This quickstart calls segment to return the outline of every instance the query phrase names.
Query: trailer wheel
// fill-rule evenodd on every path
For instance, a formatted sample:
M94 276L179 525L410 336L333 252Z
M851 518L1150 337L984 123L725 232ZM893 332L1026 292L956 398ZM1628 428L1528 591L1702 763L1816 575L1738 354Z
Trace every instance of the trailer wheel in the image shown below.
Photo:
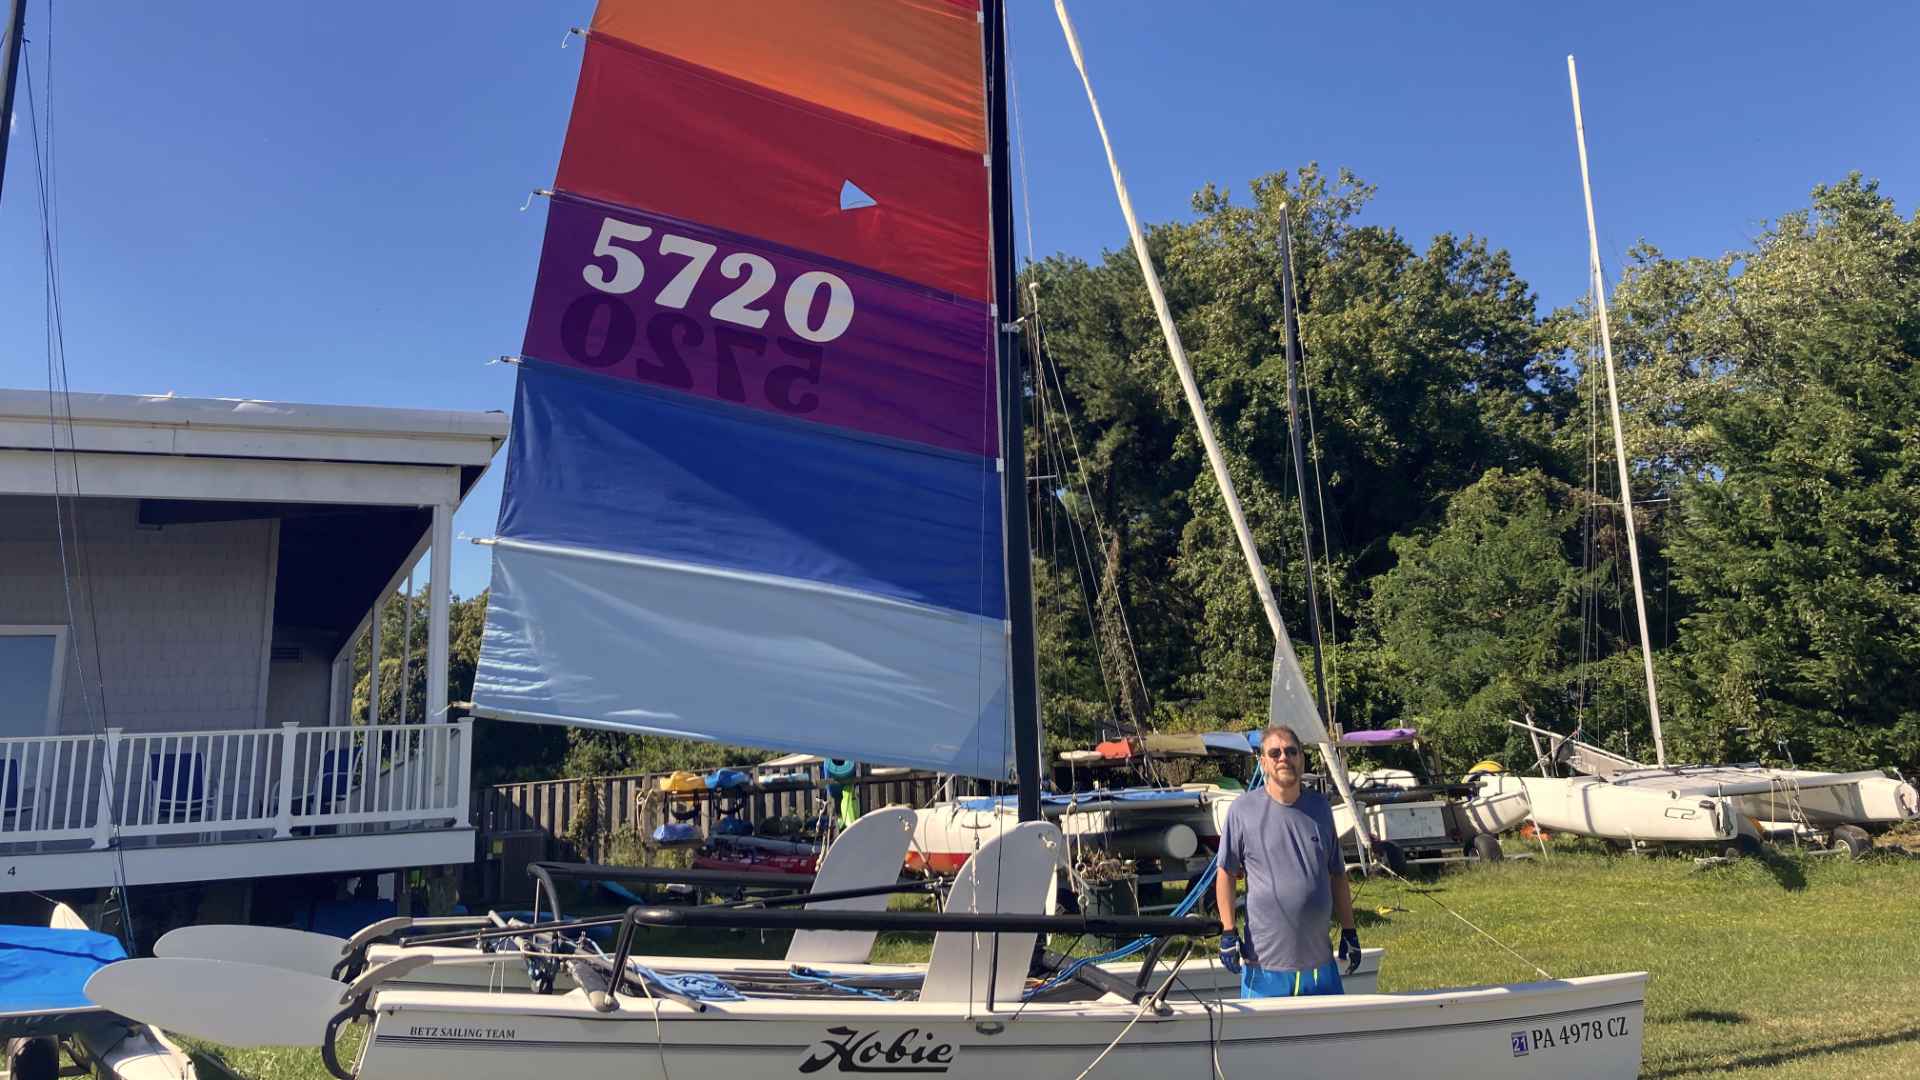
M1831 835L1832 847L1846 847L1850 858L1857 859L1863 858L1871 853L1873 845L1870 835L1863 829L1854 825L1842 825L1835 828Z
M1504 853L1497 837L1489 833L1480 833L1475 835L1467 846L1466 854L1471 858L1476 858L1485 865L1502 861Z
M1409 862L1403 849L1393 841L1381 840L1372 844L1372 855L1396 877L1405 878L1409 871Z
M1742 831L1723 846L1722 855L1729 859L1738 859L1744 857L1758 857L1764 854L1764 847L1759 838L1749 833Z

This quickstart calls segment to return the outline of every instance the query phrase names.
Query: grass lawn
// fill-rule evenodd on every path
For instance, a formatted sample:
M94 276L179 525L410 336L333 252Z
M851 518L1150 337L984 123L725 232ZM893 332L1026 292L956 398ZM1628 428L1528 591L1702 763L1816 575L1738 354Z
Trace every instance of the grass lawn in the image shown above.
M1856 863L1835 858L1782 855L1701 869L1684 857L1612 855L1578 844L1557 844L1550 856L1449 873L1409 884L1371 880L1355 884L1363 942L1389 948L1380 983L1383 991L1519 981L1537 977L1531 967L1475 933L1440 906L1451 908L1556 977L1643 969L1651 973L1642 1077L1665 1079L1736 1077L1907 1079L1920 1074L1920 859L1891 854ZM215 1080L224 1069L243 1080L326 1080L316 1051L251 1051L198 1047L203 1078ZM925 959L926 941L890 937L876 949L876 960ZM736 936L733 952L752 951L757 942ZM784 942L769 939L765 955L777 955Z

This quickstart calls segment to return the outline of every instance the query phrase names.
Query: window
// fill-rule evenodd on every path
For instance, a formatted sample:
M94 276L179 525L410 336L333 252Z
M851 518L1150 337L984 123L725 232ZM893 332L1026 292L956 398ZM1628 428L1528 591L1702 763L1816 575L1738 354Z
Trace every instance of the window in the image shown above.
M63 626L0 625L0 738L40 737L57 732L62 686L67 628Z

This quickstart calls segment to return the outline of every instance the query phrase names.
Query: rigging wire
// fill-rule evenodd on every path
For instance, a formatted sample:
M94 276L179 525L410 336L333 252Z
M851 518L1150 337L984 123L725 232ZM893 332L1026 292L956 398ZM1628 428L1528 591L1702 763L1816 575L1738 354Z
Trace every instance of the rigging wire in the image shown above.
M89 680L83 643L76 639L71 655L88 723L104 737L109 733L98 614L77 503L81 497L80 464L64 344L63 296L60 285L55 178L53 92L53 20L50 0L45 40L46 128L43 140L31 66L31 50L21 49L22 80L25 84L42 239L50 459L54 518L68 626L77 632L80 612L84 610L95 663ZM114 883L120 898L120 934L131 951L135 937L123 847L120 843L121 796L113 790L113 766L104 752L95 765L107 797L104 801L113 852ZM59 431L64 418L73 491L63 511ZM79 579L80 604L75 605L75 578Z

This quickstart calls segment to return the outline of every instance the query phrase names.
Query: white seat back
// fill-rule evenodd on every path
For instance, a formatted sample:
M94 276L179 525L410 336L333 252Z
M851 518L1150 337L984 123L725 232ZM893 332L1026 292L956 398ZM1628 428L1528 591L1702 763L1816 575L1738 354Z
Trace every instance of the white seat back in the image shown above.
M839 836L820 859L811 892L824 893L889 885L899 880L914 827L914 813L906 807L887 807L864 814ZM838 931L802 930L795 933L786 956L788 963L810 965L868 962L876 935L875 931ZM881 895L807 904L806 910L860 911L875 912L886 910L890 896Z
M1057 869L1062 865L1065 848L1058 826L1050 822L1032 821L1018 823L989 841L971 857L956 878L945 909L948 913L1053 914ZM937 933L920 1000L929 1001L1018 1004L1023 990L1037 934L976 934L944 932Z

